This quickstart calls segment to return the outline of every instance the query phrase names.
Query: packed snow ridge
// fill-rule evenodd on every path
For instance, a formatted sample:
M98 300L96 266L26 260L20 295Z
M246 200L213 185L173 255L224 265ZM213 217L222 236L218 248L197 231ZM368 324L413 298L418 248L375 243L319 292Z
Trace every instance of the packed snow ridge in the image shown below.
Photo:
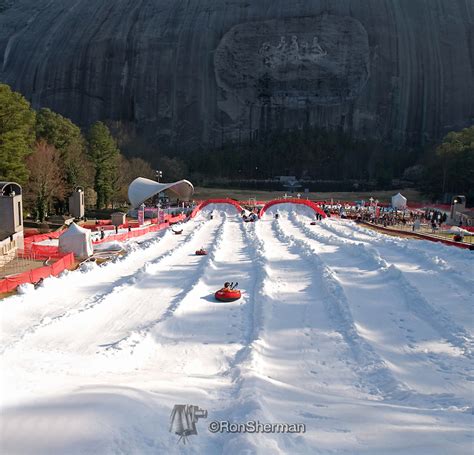
M271 207L260 221L245 224L232 206L207 206L196 218L184 224L181 236L167 230L125 243L126 254L100 266L91 263L59 277L46 279L38 289L24 285L18 294L2 301L0 346L1 370L1 452L6 454L161 453L224 454L468 454L473 448L473 252L430 242L385 236L349 221L328 219L309 225L315 218L310 208L280 205ZM212 432L208 428L213 421L304 424L305 432L282 433ZM174 423L170 432L170 417L175 405L192 405L208 412L195 423L197 434L190 434L181 442ZM216 302L213 294L226 281L239 283L243 298L233 303ZM209 252L205 257L194 253L202 247Z

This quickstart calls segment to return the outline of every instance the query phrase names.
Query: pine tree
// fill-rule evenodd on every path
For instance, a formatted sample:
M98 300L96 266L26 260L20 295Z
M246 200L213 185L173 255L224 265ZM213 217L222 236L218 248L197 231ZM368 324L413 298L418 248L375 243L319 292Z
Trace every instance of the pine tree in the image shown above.
M94 189L97 194L97 208L107 207L112 198L115 182L117 181L118 165L120 153L115 141L106 125L101 122L97 122L90 128L88 139L88 153L95 169Z
M467 195L470 201L474 196L474 126L458 131L448 133L429 160L425 173L423 184L424 191L434 196L438 197L446 193L451 194L459 193Z
M46 108L38 110L36 121L36 134L37 140L43 140L52 145L59 151L61 158L62 171L65 181L66 187L70 190L77 186L88 186L93 184L92 178L93 172L91 165L86 153L86 142L79 127L70 120Z
M34 133L35 113L30 107L30 105L21 94L12 91L8 85L0 84L0 180L13 181L23 184L28 180L28 170L26 166L25 159L32 151L32 147L35 138Z

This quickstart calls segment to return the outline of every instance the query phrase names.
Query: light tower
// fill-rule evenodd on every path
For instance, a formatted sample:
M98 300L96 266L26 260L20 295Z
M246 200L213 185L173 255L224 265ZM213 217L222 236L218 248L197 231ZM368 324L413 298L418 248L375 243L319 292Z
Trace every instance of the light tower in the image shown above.
M450 218L451 223L455 223L459 221L456 218L456 213L466 208L466 197L463 195L457 195L453 197L451 205Z

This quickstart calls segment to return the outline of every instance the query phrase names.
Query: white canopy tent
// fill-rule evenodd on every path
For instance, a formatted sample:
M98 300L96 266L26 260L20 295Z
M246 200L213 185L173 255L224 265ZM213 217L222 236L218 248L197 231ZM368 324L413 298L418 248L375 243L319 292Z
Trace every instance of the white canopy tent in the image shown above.
M83 228L74 223L72 223L69 227L59 238L59 248L61 252L73 252L76 257L82 258L91 256L93 253L93 248L91 236L91 231Z
M138 177L130 183L128 190L128 197L133 207L136 208L146 200L157 194L168 190L173 192L182 200L188 200L194 192L194 186L187 180L181 180L171 183L159 183L152 180L141 177Z
M407 207L407 198L406 198L400 193L395 194L397 195L392 196L391 201L391 206L396 209L403 209Z

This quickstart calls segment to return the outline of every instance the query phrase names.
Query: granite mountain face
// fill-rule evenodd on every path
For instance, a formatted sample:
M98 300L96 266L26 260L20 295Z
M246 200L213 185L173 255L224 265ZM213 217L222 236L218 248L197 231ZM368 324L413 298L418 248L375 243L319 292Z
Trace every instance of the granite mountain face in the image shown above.
M218 146L224 141L244 140L262 132L310 124L321 127L335 128L407 147L416 147L440 138L449 130L464 127L474 122L474 0L188 0L74 0L18 0L0 2L0 81L7 83L30 99L34 107L49 107L83 126L98 120L117 120L154 143L172 150L188 150L204 144Z

